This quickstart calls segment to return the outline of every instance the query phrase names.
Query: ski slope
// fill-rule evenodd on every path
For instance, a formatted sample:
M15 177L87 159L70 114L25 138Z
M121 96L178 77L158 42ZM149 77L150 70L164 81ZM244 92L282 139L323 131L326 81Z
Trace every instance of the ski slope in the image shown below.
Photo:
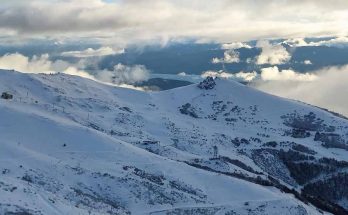
M315 107L266 94L235 82L219 79L212 90L200 89L195 85L159 92L144 92L110 86L79 77L62 74L48 75L23 74L12 71L0 71L0 92L10 92L15 97L11 100L0 99L0 213L25 212L32 214L248 214L321 214L314 205L304 203L291 194L285 193L273 186L264 186L241 177L258 178L268 181L268 176L276 177L282 185L299 190L305 186L294 179L283 163L279 163L271 152L291 149L293 141L315 152L314 157L319 160L324 157L344 161L348 159L348 152L341 148L323 147L323 142L313 141L314 131L310 131L311 138L295 138L284 134L289 128L284 122L284 116L292 112L302 116L311 112L324 121L320 125L326 129L330 125L335 127L335 133L347 139L348 124L347 120ZM264 146L270 141L278 142L276 147ZM213 146L218 148L218 158L214 158ZM322 174L312 180L321 180ZM269 161L274 161L271 170ZM346 172L342 167L338 172Z

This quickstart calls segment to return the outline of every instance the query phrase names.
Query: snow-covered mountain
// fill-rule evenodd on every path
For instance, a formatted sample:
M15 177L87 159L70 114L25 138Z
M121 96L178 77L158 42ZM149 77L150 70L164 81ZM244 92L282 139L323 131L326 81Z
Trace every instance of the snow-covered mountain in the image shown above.
M149 93L110 86L79 77L61 74L49 75L27 74L1 70L0 75L0 94L6 92L0 102L0 214L177 214L318 214L330 212L334 214L348 214L348 120L341 116L316 107L266 94L239 83L218 79L207 79L201 83L165 91Z

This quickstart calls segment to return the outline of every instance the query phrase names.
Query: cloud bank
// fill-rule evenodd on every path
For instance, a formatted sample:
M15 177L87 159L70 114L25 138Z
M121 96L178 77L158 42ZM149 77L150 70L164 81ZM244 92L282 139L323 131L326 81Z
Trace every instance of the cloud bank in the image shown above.
M337 0L333 3L326 0L298 0L286 1L266 0L262 1L248 0L243 1L231 0L218 0L214 1L202 0L181 1L167 0L153 0L150 5L147 0L127 1L116 1L108 2L100 0L89 0L88 2L81 0L44 0L16 1L3 1L0 6L0 22L1 36L21 38L25 37L96 38L106 43L125 43L148 40L159 41L157 40L167 41L173 38L194 38L212 40L222 42L255 40L269 38L286 38L327 35L343 36L348 34L348 0Z
M347 86L348 80L348 65L340 67L330 67L316 71L312 74L304 74L294 73L298 75L292 73L279 75L283 72L275 71L273 71L275 75L270 75L265 79L270 79L270 77L276 77L277 81L269 81L259 80L253 83L253 86L261 90L272 94L305 102L311 104L326 108L345 115L348 116L348 98L347 100L348 90ZM281 77L283 76L288 78Z
M335 37L337 38L326 39L324 38L321 40L313 42L306 42L305 38L294 38L285 40L283 43L292 47L311 46L319 46L338 47L347 47L348 45L348 37L346 36Z
M79 65L74 65L62 60L52 61L49 59L49 55L45 54L40 56L34 56L31 58L18 53L14 53L10 54L6 54L0 57L0 69L9 70L14 70L19 72L28 73L42 73L46 74L63 73L90 79L100 82L113 85L130 88L143 90L140 88L136 88L132 85L139 82L146 81L149 77L150 71L141 65L128 66L121 64L116 64L113 71L105 70L99 71L94 74L89 73L83 70L83 68L79 68Z

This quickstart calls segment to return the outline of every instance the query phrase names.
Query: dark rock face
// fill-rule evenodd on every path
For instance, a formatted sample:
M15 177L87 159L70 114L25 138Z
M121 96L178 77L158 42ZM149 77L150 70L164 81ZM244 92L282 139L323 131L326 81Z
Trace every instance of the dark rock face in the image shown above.
M292 129L291 133L291 137L296 138L305 138L310 137L310 132L307 131L303 129L299 129L293 128L295 129Z
M243 138L239 139L240 138L236 138L232 140L232 142L235 146L246 145L250 144L250 143L247 139Z
M319 131L332 132L336 131L334 126L330 126L324 123L324 120L317 117L315 113L311 112L307 114L303 115L296 112L294 112L280 117L284 120L283 124L287 126L292 128L305 134L307 130L308 131Z
M1 96L2 99L8 99L6 100L10 99L13 99L13 95L7 92L3 92Z
M216 83L217 82L215 82L213 77L208 76L207 78L198 84L198 88L207 90L212 89L215 87Z
M327 179L320 180L310 184L304 186L303 191L304 192L311 195L318 196L319 196L326 200L331 201L338 201L342 199L342 197L347 197L348 195L348 174L346 173L338 173ZM337 189L338 185L340 189Z
M348 174L345 172L348 167L348 162L325 157L319 158L312 156L315 152L299 144L293 144L291 149L287 150L265 149L258 149L253 151L252 158L257 165L273 177L289 184L293 183L294 186L303 185L303 188L299 194L301 198L305 199L319 207L332 212L335 214L347 214L346 207L345 209L335 203L347 198L348 194L347 184L348 182Z
M198 118L198 114L197 116L196 111L194 107L191 107L193 106L189 103L185 103L187 104L182 105L179 109L182 114L187 115L188 115L194 118Z
M316 132L314 139L315 141L319 141L323 143L322 145L327 148L339 148L348 150L348 146L345 142L345 141L339 134L333 133L324 133Z

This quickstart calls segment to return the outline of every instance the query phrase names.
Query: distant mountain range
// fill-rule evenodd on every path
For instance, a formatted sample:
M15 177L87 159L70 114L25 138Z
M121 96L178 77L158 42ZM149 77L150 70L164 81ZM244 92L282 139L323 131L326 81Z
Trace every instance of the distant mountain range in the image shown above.
M237 49L241 61L237 63L225 63L223 68L222 64L213 64L211 59L223 57L225 50L222 50L220 44L176 44L161 48L150 47L144 50L140 51L136 49L128 48L124 54L108 56L102 59L97 66L101 69L113 69L113 66L119 63L130 65L138 64L143 65L154 73L169 74L177 74L181 72L185 72L190 74L199 75L203 72L209 70L225 70L231 73L258 71L262 68L272 66L270 65L257 65L246 60L253 59L261 53L261 49L256 47L252 48L241 48ZM329 66L338 66L348 64L348 60L346 57L348 54L348 47L309 46L297 47L295 48L284 45L291 54L291 61L277 66L281 69L293 69L300 72L308 72ZM312 64L305 64L304 61L310 61Z
M137 46L130 46L126 48L124 53L105 56L92 60L93 64L89 65L89 70L101 70L106 69L113 70L113 67L119 63L127 65L143 65L155 74L177 74L181 72L185 72L189 74L198 75L207 70L219 70L223 69L223 65L219 63L217 64L212 63L212 58L219 58L223 57L226 50L222 48L222 44L209 43L198 44L192 41L188 41L183 43L170 43L165 46L153 45L145 46L141 48ZM272 40L271 43L282 44L291 55L290 61L284 64L278 65L279 69L291 69L301 72L309 72L329 66L338 66L348 64L348 45L335 46L319 45L321 44L294 47L289 45L285 40ZM80 58L62 56L61 53L70 51L83 50L90 48L98 49L101 45L90 43L75 43L58 44L54 41L33 41L27 44L10 45L0 44L0 55L17 52L29 57L49 53L52 60L65 60L70 62L77 63ZM224 70L231 73L256 71L259 72L261 68L271 66L269 65L257 65L251 61L261 53L261 48L256 47L256 41L248 41L249 48L235 48L239 54L240 60L238 63L224 63ZM327 41L334 38L306 38L305 41L309 43L312 42ZM306 64L305 61L312 62Z

